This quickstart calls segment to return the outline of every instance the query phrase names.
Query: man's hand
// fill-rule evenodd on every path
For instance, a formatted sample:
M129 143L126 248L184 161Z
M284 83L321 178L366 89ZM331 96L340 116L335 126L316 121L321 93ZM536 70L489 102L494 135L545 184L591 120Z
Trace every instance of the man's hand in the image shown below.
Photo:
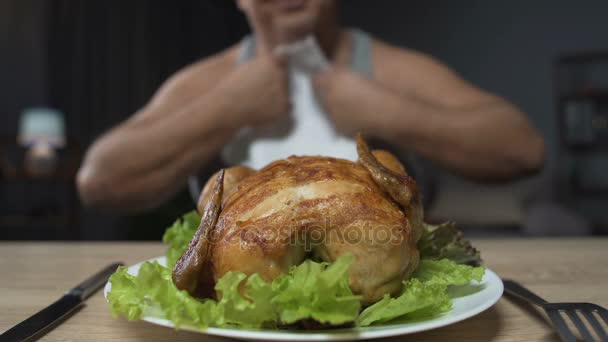
M218 88L230 96L226 99L237 104L236 117L232 118L235 125L254 124L259 124L276 120L288 113L290 105L289 100L288 76L284 62L271 56L259 56L250 62L238 66Z
M354 135L357 131L364 129L367 134L373 134L378 127L380 119L376 112L377 108L373 104L379 99L386 95L387 91L374 82L348 69L340 68L334 68L315 76L314 83L316 94L327 111L330 115L335 126L341 133L350 136Z

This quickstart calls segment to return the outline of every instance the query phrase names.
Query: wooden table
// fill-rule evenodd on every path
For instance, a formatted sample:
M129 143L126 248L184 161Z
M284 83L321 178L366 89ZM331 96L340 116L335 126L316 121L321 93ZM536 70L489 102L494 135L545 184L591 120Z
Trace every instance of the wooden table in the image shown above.
M62 295L65 290L73 286L110 262L123 261L129 264L163 254L164 247L159 243L24 243L2 242L0 248L0 332L5 330L47 305ZM608 239L603 238L587 239L487 239L474 241L488 265L502 277L516 279L549 300L594 302L608 308ZM496 306L475 317L450 326L414 335L409 341L548 341L557 339L541 312L503 298ZM85 307L54 330L43 337L43 341L189 341L226 340L221 338L211 339L205 335L171 330L142 322L132 322L112 318L101 291L88 300Z

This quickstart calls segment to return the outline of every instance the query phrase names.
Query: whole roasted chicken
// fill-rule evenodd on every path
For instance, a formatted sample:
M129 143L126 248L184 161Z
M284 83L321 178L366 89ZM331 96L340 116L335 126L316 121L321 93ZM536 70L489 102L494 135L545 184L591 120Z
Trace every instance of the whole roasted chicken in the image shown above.
M328 157L295 156L275 161L258 171L241 166L224 169L212 176L203 189L197 208L202 216L201 223L187 250L178 261L173 271L173 281L178 288L198 297L214 297L214 283L229 271L238 271L247 274L257 273L268 281L288 272L290 268L309 258L331 262L347 252L356 257L349 270L349 283L354 293L361 295L363 304L369 304L381 299L384 294L393 294L402 288L402 281L410 276L419 263L419 254L416 245L422 231L423 213L415 181L408 175L404 167L391 153L381 150L371 150L359 133L357 137L358 162Z

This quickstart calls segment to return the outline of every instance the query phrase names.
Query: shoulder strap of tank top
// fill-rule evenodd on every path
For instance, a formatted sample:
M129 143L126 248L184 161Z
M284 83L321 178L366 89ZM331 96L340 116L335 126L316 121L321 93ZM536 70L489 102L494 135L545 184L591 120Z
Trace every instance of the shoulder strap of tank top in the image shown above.
M237 61L237 64L242 64L254 58L256 51L255 40L254 36L250 34L242 39L239 54Z
M373 69L372 64L372 39L369 34L359 29L354 28L350 30L352 36L353 48L352 46L351 66L353 70L371 78Z

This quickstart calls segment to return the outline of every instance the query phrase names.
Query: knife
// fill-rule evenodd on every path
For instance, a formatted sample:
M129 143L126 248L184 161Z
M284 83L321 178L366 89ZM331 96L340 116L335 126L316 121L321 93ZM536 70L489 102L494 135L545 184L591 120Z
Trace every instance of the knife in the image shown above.
M35 339L56 326L63 318L67 318L69 314L84 305L84 301L102 287L107 282L110 275L114 273L119 266L124 265L121 263L113 263L70 290L61 298L45 308L0 335L0 342L27 341L31 341Z

